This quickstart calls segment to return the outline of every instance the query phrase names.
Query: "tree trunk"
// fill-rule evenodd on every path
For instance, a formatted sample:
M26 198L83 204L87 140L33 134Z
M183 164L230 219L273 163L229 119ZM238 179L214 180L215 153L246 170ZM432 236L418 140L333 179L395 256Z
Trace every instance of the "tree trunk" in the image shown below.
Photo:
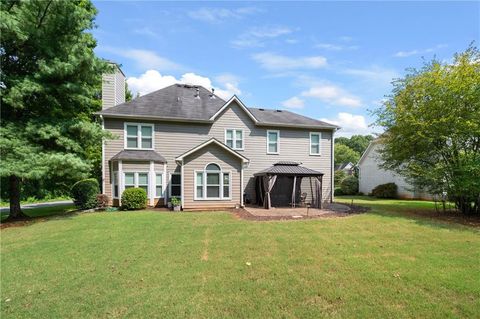
M9 220L14 220L28 217L22 212L20 204L20 178L16 176L12 175L9 178L9 182L10 204L10 213L8 219Z

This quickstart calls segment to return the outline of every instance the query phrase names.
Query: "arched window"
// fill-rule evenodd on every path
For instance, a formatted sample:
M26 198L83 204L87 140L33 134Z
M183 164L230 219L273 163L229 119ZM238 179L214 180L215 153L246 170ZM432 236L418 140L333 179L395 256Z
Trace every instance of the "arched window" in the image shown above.
M214 163L210 163L212 164L208 164L205 169L207 171L221 171L220 167L216 164Z
M195 171L195 199L202 200L202 199L211 200L216 200L229 199L230 195L231 183L230 172L223 172L221 168L217 163L211 163L206 165L204 171Z

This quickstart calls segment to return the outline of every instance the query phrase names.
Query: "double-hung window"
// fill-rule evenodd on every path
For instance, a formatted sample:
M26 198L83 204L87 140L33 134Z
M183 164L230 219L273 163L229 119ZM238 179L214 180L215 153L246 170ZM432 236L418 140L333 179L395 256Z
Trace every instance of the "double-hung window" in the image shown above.
M279 154L279 149L280 149L279 145L280 135L280 131L276 130L267 130L267 154Z
M114 198L118 198L119 196L119 187L118 178L118 174L119 173L115 172L113 174L112 185L113 183L113 196Z
M130 149L152 149L153 145L154 125L152 124L145 124L125 123L125 148Z
M239 129L226 129L225 134L225 144L229 147L236 150L242 150L244 149L244 145L243 130Z
M146 172L126 172L125 171L124 176L125 189L131 188L135 187L144 189L148 196L148 190L149 184L148 173Z
M310 155L320 155L321 153L321 148L320 150L321 144L321 133L315 132L311 132L310 135Z
M207 165L203 171L195 171L195 199L218 200L226 199L230 199L231 195L231 177L230 172L223 172L217 164L212 163Z
M163 197L163 174L159 173L156 173L155 178L156 176L155 193L155 197L159 197L157 198Z

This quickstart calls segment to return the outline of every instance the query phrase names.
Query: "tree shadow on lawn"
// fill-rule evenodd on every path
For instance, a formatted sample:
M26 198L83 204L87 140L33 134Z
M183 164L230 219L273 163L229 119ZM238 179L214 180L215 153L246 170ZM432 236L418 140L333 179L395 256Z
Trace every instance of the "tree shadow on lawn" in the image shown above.
M480 216L467 216L452 210L444 212L442 211L437 212L435 209L415 208L410 207L407 205L398 205L401 207L390 205L381 207L371 205L371 210L367 213L390 218L400 218L412 220L421 225L445 229L454 227L455 228L460 228L465 229L465 226L476 228L480 228Z
M7 220L9 213L8 211L1 212L1 218L0 229L15 227L28 226L40 222L52 220L57 219L69 219L83 212L74 207L72 204L62 204L55 206L51 207L47 207L27 209L23 211L28 217L12 221Z

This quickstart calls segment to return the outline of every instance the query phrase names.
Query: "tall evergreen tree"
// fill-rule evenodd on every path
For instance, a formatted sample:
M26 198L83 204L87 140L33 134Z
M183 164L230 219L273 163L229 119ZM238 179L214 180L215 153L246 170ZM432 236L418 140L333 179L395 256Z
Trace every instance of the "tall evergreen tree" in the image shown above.
M10 199L10 219L22 217L20 205L20 192L22 180L27 179L31 180L54 176L62 177L66 180L73 180L85 176L91 167L90 153L101 141L102 135L101 126L93 120L92 113L101 108L100 96L101 74L107 70L107 64L96 57L93 50L97 43L88 31L94 27L94 21L97 11L89 0L59 1L51 0L47 1L35 0L28 1L4 0L0 3L1 16L0 23L1 40L0 53L1 71L0 75L1 105L1 116L0 141L1 157L0 176L8 176Z

